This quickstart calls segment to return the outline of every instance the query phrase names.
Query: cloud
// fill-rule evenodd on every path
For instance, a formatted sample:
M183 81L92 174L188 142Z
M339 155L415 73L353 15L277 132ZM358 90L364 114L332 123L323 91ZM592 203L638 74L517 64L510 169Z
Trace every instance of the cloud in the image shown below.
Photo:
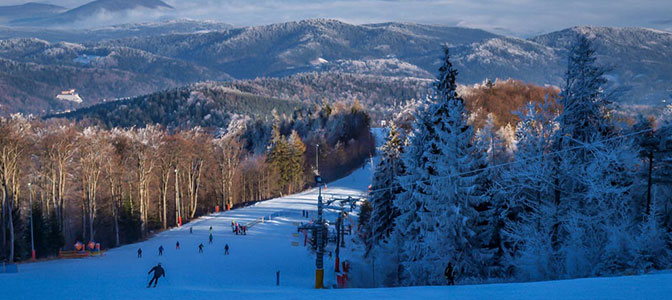
M577 25L652 27L659 29L670 28L669 13L672 9L672 1L646 0L514 0L312 0L163 0L176 9L167 11L159 16L155 14L138 14L138 18L124 19L138 21L152 21L147 18L183 18L215 20L239 26L260 25L311 18L332 18L356 24L392 21L413 22L427 24L456 25L479 28L499 32L512 33L523 36L556 30ZM47 2L68 7L73 7L86 3L86 0L52 0ZM15 0L0 0L0 2L10 1L19 2Z

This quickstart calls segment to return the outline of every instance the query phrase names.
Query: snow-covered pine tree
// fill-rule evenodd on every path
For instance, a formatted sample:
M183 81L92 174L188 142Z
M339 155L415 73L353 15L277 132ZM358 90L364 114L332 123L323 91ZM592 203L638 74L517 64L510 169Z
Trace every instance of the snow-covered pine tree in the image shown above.
M508 162L509 158L508 144L501 135L500 132L504 132L496 129L494 114L490 113L487 116L484 126L477 131L476 135L480 150L487 153L487 160L491 165L495 165Z
M402 162L406 168L404 174L398 177L399 185L405 190L395 196L393 203L399 214L395 220L393 231L390 241L390 252L388 256L397 258L389 263L396 264L396 278L392 278L393 285L412 285L421 282L408 273L414 262L421 262L426 250L419 242L424 230L420 225L420 215L425 213L423 205L424 198L423 191L417 189L415 183L425 179L421 176L424 172L420 159L425 149L425 143L428 133L421 125L426 123L428 115L425 111L426 107L420 106L416 114L413 129L409 135L410 140L402 157Z
M664 118L666 119L661 120L661 124L655 133L659 142L658 149L658 160L660 164L659 168L654 173L654 178L655 186L652 198L656 198L659 206L660 213L662 217L662 225L668 232L672 232L672 201L672 181L669 179L672 178L672 119Z
M522 280L539 280L555 278L558 273L556 252L551 243L551 234L557 221L553 182L549 180L553 171L552 165L553 161L551 154L553 137L557 125L554 121L555 116L551 115L548 102L537 104L530 103L518 114L521 120L518 124L515 132L517 140L517 148L512 163L503 170L499 183L500 191L499 195L506 203L505 217L506 228L503 234L504 260L504 265L511 274L508 274Z
M495 196L495 183L499 180L501 169L494 167L506 161L506 150L502 140L495 130L494 116L489 114L484 127L476 135L474 151L471 155L475 168L480 171L472 173L475 177L474 185L475 189L472 193L471 201L469 205L473 212L468 221L468 226L473 233L470 239L470 243L473 249L474 277L484 279L498 277L501 272L501 261L500 234L504 224L500 217L503 210L503 201Z
M648 214L646 214L642 223L640 223L638 230L639 234L636 236L635 241L637 245L636 252L636 259L635 266L637 270L647 272L651 270L655 270L666 269L670 267L670 259L672 256L672 251L668 245L672 239L669 233L662 225L661 207L654 196L651 203L651 208Z
M612 272L623 267L615 265L619 262L631 260L631 249L627 247L611 247L611 245L627 245L628 235L633 233L628 226L627 204L631 203L631 189L633 184L635 156L630 144L624 139L618 139L619 132L609 118L609 108L603 94L603 85L607 82L603 75L606 70L596 65L595 53L589 40L583 36L578 36L576 43L571 47L569 52L565 86L560 94L563 111L558 118L559 130L553 145L557 152L554 168L555 202L557 209L556 227L551 238L553 248L560 251L563 262L563 275L570 277L586 276ZM622 232L614 236L612 232Z
M574 146L589 143L595 139L606 136L609 131L609 124L606 119L609 103L603 96L603 86L607 82L604 77L605 69L596 65L595 51L592 47L592 43L583 35L578 35L576 42L569 48L567 71L565 75L565 85L560 94L560 102L564 108L558 119L561 134L558 142L563 146Z
M402 191L397 181L397 177L403 174L404 170L401 158L403 151L403 140L393 121L390 125L389 133L385 143L380 149L382 153L380 161L375 170L370 192L369 199L372 206L372 215L369 223L370 233L367 239L367 254L382 243L386 243L392 231L394 224L394 220L397 215L397 211L393 203L394 196Z
M445 47L444 64L440 67L433 100L427 109L416 120L413 137L403 160L407 173L400 177L400 184L406 191L395 197L395 203L401 214L396 220L395 239L399 242L400 252L399 259L401 267L400 281L401 285L433 285L446 283L442 275L447 262L452 262L460 274L460 280L469 280L480 275L476 262L481 259L472 247L474 232L469 226L477 214L474 208L474 203L479 203L476 186L478 175L475 171L481 162L474 160L475 147L472 142L474 136L472 127L468 124L463 100L457 95L455 79L457 72L451 65L448 47Z
M646 179L646 194L643 212L646 216L650 213L652 196L653 180L654 166L658 164L659 149L661 137L657 134L656 135L654 120L640 115L637 123L633 125L632 130L633 133L639 133L634 136L634 141L639 151L639 156L645 163L645 168L641 168Z

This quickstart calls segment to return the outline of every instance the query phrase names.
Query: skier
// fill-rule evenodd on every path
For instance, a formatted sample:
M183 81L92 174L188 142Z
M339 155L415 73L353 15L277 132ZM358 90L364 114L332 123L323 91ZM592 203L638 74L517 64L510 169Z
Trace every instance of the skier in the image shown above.
M229 255L229 247L227 243L225 246L225 255Z
M164 249L162 245L158 248L159 254L159 256L162 256L163 252Z
M448 282L448 285L454 285L455 275L455 271L452 265L453 264L449 262L445 270L445 276Z
M213 230L212 226L210 226L209 230L210 234L212 234Z
M142 258L142 250L140 247L137 252L138 256L138 258Z
M202 243L201 244L200 243L198 247L199 249L199 253L203 253L203 247L204 247Z
M193 227L190 227L190 231L189 231L191 235L193 232Z
M209 236L209 244L212 244L213 238L212 232Z
M176 250L179 250L180 248L180 244L178 240L176 243Z
M153 272L154 272L153 277L150 281L147 287L148 289L152 284L152 282L154 282L154 286L152 287L156 287L159 277L163 276L165 279L165 270L162 268L161 263L158 263L158 265L152 268L148 273L149 274Z

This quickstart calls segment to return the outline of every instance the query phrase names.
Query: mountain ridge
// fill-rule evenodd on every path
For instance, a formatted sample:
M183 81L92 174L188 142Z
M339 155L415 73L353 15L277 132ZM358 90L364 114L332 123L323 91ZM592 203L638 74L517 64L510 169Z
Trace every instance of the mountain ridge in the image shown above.
M459 71L458 82L467 85L480 83L486 80L513 78L538 85L562 86L565 69L566 46L580 33L592 39L597 51L598 63L609 67L616 66L607 73L610 88L624 91L613 101L630 104L658 104L672 93L672 33L648 29L578 26L526 39L504 36L477 29L395 22L355 25L331 19L312 19L270 25L234 28L214 22L182 21L106 27L104 34L90 33L90 37L78 36L86 41L73 44L53 44L49 47L38 46L35 50L30 45L40 43L11 40L9 50L0 48L0 58L40 64L61 64L80 68L131 72L145 79L150 75L167 79L160 90L200 81L281 77L310 72L325 72L433 79L439 64L443 43L451 47L452 61ZM109 94L105 98L127 97L129 93ZM160 60L178 67L174 68L160 68ZM143 82L136 82L142 86L157 86ZM103 99L96 98L87 104L93 104ZM113 56L109 56L115 49L121 49ZM109 91L116 90L106 86L100 86ZM86 63L78 66L73 60ZM65 89L82 87L61 87Z
M10 24L24 26L34 26L63 25L72 24L83 21L102 14L124 14L134 10L141 9L157 10L162 9L173 9L173 7L160 0L95 0L82 5L54 15L40 16L33 16L26 18L17 18L11 21Z

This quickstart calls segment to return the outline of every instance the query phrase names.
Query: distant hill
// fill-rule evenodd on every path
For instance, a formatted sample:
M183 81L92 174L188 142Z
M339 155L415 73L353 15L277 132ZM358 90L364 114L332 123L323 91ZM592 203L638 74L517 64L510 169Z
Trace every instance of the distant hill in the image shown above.
M66 118L100 124L109 127L143 127L149 124L159 124L172 129L188 128L196 126L216 128L226 128L234 115L249 117L259 120L272 118L272 112L289 115L304 105L298 102L254 95L211 83L203 83L181 88L168 90L134 98L104 103L66 113L46 116L46 118Z
M204 21L184 19L157 22L139 23L109 26L91 29L56 29L25 27L16 27L0 26L0 39L31 38L35 38L52 42L61 42L84 43L99 42L104 40L121 39L136 37L140 37L155 36L169 34L181 34L200 33L216 31L221 31L232 28L231 24L209 21Z
M95 17L101 14L112 14L121 15L137 9L148 9L152 10L165 9L172 9L171 6L160 0L96 0L75 8L63 12L55 15L39 16L32 16L25 18L12 20L12 24L26 26L64 25L83 21L90 18Z
M132 90L150 92L146 88L168 89L198 81L245 80L279 78L307 73L352 74L386 78L433 79L440 62L442 44L450 45L453 64L459 69L458 83L468 85L480 83L487 79L517 79L532 84L562 86L566 63L566 48L577 35L585 35L594 42L600 64L613 67L607 74L609 81L607 92L612 94L614 101L627 104L658 104L672 93L672 33L641 28L575 27L527 39L513 38L475 29L400 23L353 25L334 20L318 19L233 29L225 24L184 20L180 21L118 26L86 31L46 31L38 33L55 39L46 45L27 39L0 42L0 58L22 63L86 68L89 75L92 69L128 72L142 80L124 83ZM103 98L128 97L128 90L119 89L118 84L110 83L95 88L108 91ZM0 35L31 35L25 30L0 28ZM403 100L406 89L398 89L400 99L386 96L387 101ZM14 97L5 95L0 104L19 101ZM338 87L341 91L361 85L344 85ZM19 79L33 80L21 74L11 74ZM21 106L11 106L13 110L24 111ZM103 99L95 97L89 105ZM309 87L325 90L311 83ZM329 87L330 81L319 81ZM56 108L43 107L47 112ZM61 78L66 74L53 74ZM65 86L60 88L81 88ZM27 89L29 95L35 92Z
M663 31L643 28L626 28L579 26L535 37L531 41L555 49L564 57L566 50L577 35L584 35L594 42L598 63L611 68L608 77L612 87L626 89L621 98L621 102L633 104L660 104L662 99L670 99L672 92L672 33Z
M454 46L478 42L497 36L483 30L463 28L393 23L366 25L353 25L334 20L318 19L242 28L236 28L220 32L182 35L165 35L156 37L134 38L108 42L109 44L141 49L165 56L174 57L224 70L236 78L252 78L260 76L280 76L315 70L320 67L320 61L353 60L380 58L395 58L417 65L426 70L432 69L441 52L441 44L445 43Z
M54 16L67 11L67 8L60 6L42 3L29 2L21 5L4 6L0 6L0 24L4 23L8 23L14 20L28 18L42 18Z
M158 56L141 50L122 47L88 47L81 44L65 43L51 43L36 39L17 39L0 41L0 92L0 110L0 114L19 112L41 114L92 105L108 99L136 96L150 93L154 91L183 86L187 84L207 80L227 80L232 78L228 74L171 58ZM67 104L54 100L59 91L69 89L76 89L84 100L83 104Z

